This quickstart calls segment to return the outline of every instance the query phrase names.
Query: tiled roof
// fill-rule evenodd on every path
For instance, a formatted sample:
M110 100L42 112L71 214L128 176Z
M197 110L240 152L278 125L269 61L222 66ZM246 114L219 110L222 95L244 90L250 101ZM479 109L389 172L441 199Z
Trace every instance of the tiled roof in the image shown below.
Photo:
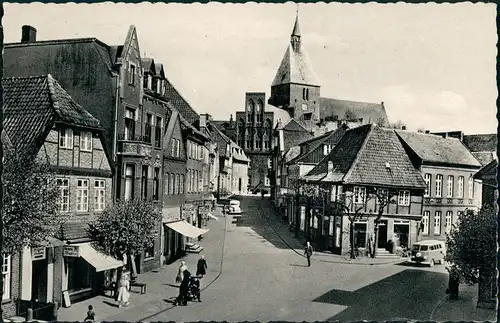
M285 154L283 158L285 162L288 162L296 158L300 153L300 146L292 146L294 147L289 148Z
M61 235L58 235L58 238L62 240L74 240L87 238L88 236L87 232L89 228L89 226L87 222L74 222L70 221L72 222L67 222L63 223Z
M491 177L495 176L496 178L496 175L498 167L498 162L495 158L495 160L493 160L489 163L481 168L474 176L476 178L482 179L485 177Z
M454 165L471 166L480 167L481 165L466 147L459 139L450 137L446 138L436 135L412 132L401 130L396 130L396 132L401 139L422 161L427 162Z
M480 134L478 135L464 135L463 140L464 143L471 152L496 152L497 150L498 138L497 134Z
M166 88L165 95L170 102L177 110L189 123L193 123L199 120L199 116L196 112L175 88L169 80L165 78Z
M303 84L319 86L320 84L319 80L312 66L312 64L306 51L305 51L303 43L298 46L295 49L291 43L288 46L277 73L271 86L293 83L298 84Z
M219 128L215 127L214 128L213 137L214 135L218 146L219 155L225 157L226 155L226 147L231 141Z
M307 129L301 124L294 119L292 118L280 129L282 129L286 132L308 132L309 134L309 130Z
M239 160L240 161L247 162L251 161L249 159L244 152L244 151L241 147L231 140L230 143L233 159ZM233 152L233 148L235 148L237 152L235 153Z
M156 72L155 70L151 70L153 69L151 68L155 66L154 61L154 59L150 58L142 58L142 64L145 72L153 72L154 75Z
M313 152L327 140L334 136L338 138L337 144L344 135L348 128L344 123L342 126L337 129L326 133L321 136L307 140L299 145L304 146L309 144L310 146L309 150L297 156L297 157L290 161L290 163L294 163L302 161L306 157Z
M4 148L4 149L12 147L12 144L7 134L6 134L5 130L2 130L1 135L1 142Z
M426 185L420 173L413 166L394 130L381 128L375 125L365 125L360 127L348 130L336 146L316 167L307 174L307 179L312 175L317 178L323 175L322 181L341 182L350 184L389 187L412 188L424 189ZM333 170L328 172L328 161L333 163Z
M181 124L181 128L184 129L188 129L192 131L193 131L193 133L207 140L210 138L199 130L191 123L179 113L179 117Z
M479 161L482 166L484 166L490 163L491 161L496 160L497 160L497 153L495 152L472 152L472 155Z
M21 78L3 78L4 102L3 110L4 112L4 129L15 146L22 149L34 149L45 132L55 122L62 122L67 124L79 126L87 128L99 129L99 121L95 118L72 99L69 95L50 74L45 76L41 76Z
M333 117L337 116L338 119L348 119L363 118L363 124L368 124L375 123L381 126L388 126L389 121L383 104L379 103L359 102L355 101L341 100L323 97L320 97L320 118L324 119L328 117Z

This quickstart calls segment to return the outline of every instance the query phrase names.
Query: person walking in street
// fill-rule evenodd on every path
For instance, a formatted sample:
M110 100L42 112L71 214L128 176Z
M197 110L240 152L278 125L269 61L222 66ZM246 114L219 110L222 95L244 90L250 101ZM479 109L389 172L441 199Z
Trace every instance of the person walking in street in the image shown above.
M185 261L181 261L181 263L179 269L178 274L176 278L176 283L181 283L183 280L183 275L184 271L188 269L186 265Z
M305 253L304 253L307 259L308 265L309 268L311 266L311 262L310 258L311 258L313 251L313 249L309 241L307 241L305 249Z
M179 294L177 298L174 302L174 305L178 305L185 306L187 305L188 298L187 300L189 288L189 283L191 275L189 271L186 268L182 274L183 279L179 287Z
M127 306L129 305L129 299L130 295L129 291L130 287L130 283L128 278L128 274L123 274L121 279L119 283L118 302L118 307Z
M204 255L201 255L200 258L197 263L197 267L196 276L200 277L199 278L200 286L201 289L201 277L202 279L205 274L206 276L206 271L208 267L207 268L207 263L204 257Z

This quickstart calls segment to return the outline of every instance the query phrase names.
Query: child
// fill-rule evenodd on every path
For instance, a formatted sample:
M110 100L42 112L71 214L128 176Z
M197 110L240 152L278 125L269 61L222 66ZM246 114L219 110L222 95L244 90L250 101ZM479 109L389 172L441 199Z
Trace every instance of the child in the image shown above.
M93 311L93 307L94 306L90 305L88 307L87 315L84 321L87 322L94 322L95 320L95 312Z

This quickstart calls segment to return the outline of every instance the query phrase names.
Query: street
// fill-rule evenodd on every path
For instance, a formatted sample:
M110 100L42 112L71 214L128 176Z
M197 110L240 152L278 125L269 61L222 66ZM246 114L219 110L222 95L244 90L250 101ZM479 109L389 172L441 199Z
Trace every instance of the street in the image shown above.
M442 265L431 268L418 268L397 264L355 266L351 264L328 263L315 261L308 267L305 259L289 248L279 237L266 221L266 217L277 221L266 201L261 201L260 197L241 197L244 214L239 218L228 217L219 219L228 222L221 275L202 293L202 303L192 302L186 307L172 307L171 300L178 293L175 287L165 289L166 296L132 308L106 320L165 321L227 320L232 321L257 320L261 321L278 320L303 321L330 320L384 320L403 319L428 320L443 294L447 281L447 276ZM172 277L162 277L164 285L172 284ZM218 261L208 258L213 270Z

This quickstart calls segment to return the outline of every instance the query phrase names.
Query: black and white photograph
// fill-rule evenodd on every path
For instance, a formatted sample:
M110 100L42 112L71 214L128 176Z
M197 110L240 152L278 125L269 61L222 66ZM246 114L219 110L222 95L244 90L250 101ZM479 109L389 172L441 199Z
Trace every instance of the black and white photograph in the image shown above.
M210 3L40 3L0 3L3 71L0 75L2 99L0 217L2 266L0 319L4 322L57 321L105 322L284 321L496 321L498 302L497 255L498 182L497 55L496 3L344 3L340 2Z

